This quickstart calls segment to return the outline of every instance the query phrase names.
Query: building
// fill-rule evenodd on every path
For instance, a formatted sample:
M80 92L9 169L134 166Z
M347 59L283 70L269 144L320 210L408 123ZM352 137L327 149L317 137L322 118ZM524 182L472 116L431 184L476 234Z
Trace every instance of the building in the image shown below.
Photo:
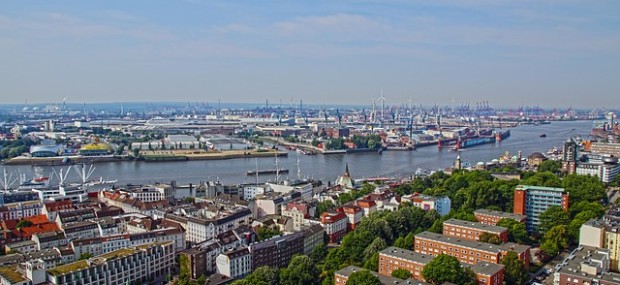
M518 222L522 223L526 223L526 216L524 215L517 214L506 212L498 211L483 209L479 209L474 211L474 215L479 223L490 225L496 225L500 220L505 219L512 219Z
M601 154L608 155L616 157L620 157L620 143L614 143L596 142L592 142L591 144L590 151L595 154Z
M348 163L347 163L345 168L345 172L340 177L339 176L335 182L335 186L340 186L345 188L352 189L355 187L355 182L351 177L349 170Z
M410 201L414 206L422 209L427 211L432 210L436 210L442 217L450 213L451 207L451 201L449 197L445 196L440 196L436 197L422 194L418 193L413 193L415 194L404 196L402 197L401 201Z
M569 208L569 193L562 188L543 187L539 186L518 185L515 189L514 196L514 203L513 210L514 214L526 215L526 228L528 232L536 232L539 224L539 215L552 206L559 206L566 210Z
M368 271L372 274L377 277L382 285L431 285L431 284L421 281L414 280L410 278L406 280L401 279L389 276L383 275L373 271ZM366 270L366 269L354 266L349 266L345 268L335 272L334 281L334 285L346 285L349 278L353 273Z
M347 217L348 218L347 231L351 231L354 230L361 221L364 216L364 213L361 207L358 206L353 203L348 203L339 208L336 209L337 213L338 212L344 213Z
M25 278L17 269L17 265L8 266L0 267L0 285L30 285L33 283L29 279Z
M233 250L224 252L219 255L216 260L217 268L218 273L228 277L235 278L242 278L252 272L252 265L250 252L249 252L247 247L243 247Z
M392 272L397 269L403 269L409 271L413 279L425 281L422 275L422 271L426 265L434 258L434 256L426 255L416 252L404 249L394 247L390 247L379 252L379 274L387 276L391 276ZM478 284L483 285L499 285L503 284L504 278L504 265L483 262L479 262L474 265L462 263L462 265L470 268L477 276Z
M322 226L318 224L312 224L314 225L304 226L301 230L304 235L304 245L303 254L309 256L312 251L318 246L324 244L324 232Z
M586 175L597 176L602 182L607 183L613 182L616 178L620 172L620 165L617 157L598 157L588 156L588 162L579 162L576 168L576 174L582 175Z
M199 248L190 248L180 253L180 265L182 269L183 266L187 267L190 278L197 279L207 271L206 260L206 251L202 250Z
M286 267L294 255L304 253L304 232L296 232L295 233L283 236L277 236L267 240L250 244L249 249L252 256L252 268L258 268L264 266L276 267L279 268Z
M45 203L41 212L47 216L49 221L56 221L57 215L58 213L63 212L69 212L73 210L73 202L70 200L62 200L64 201L51 202Z
M499 240L503 243L508 242L508 229L503 227L496 226L473 222L455 219L450 219L443 222L443 235L474 241L478 241L483 233L491 234L497 236Z
M267 193L269 189L266 185L262 184L246 184L242 186L243 195L243 199L247 201L253 199L258 195L263 195Z
M573 174L576 172L577 162L577 144L571 139L565 142L563 149L562 160L562 171L569 174Z
M347 216L343 213L333 213L325 212L321 214L321 224L323 225L325 233L328 237L329 243L339 243L346 233L347 231L348 220Z
M305 219L313 217L315 214L316 207L315 206L305 202L289 202L286 206L282 206L282 216L292 217L294 225L294 230L300 230L303 224Z
M579 242L580 246L587 246L597 248L601 248L609 250L610 271L611 270L615 272L620 272L620 222L608 219L591 219L581 226L580 231Z
M591 284L608 285L616 285L620 284L620 274L613 272L609 272L609 250L587 246L580 246L572 252L569 257L564 260L564 262L555 267L556 271L554 275L554 284L561 285L587 285Z
M253 213L247 208L236 208L229 210L220 212L215 216L209 219L194 217L189 217L187 223L187 240L196 243L211 239L215 236L226 231L236 228L243 225L249 225Z
M498 245L455 238L430 232L423 232L415 236L414 247L415 251L422 254L435 256L441 254L445 254L456 257L461 263L475 264L482 262L487 262L496 264L500 263L502 257L511 251L516 253L520 260L524 261L525 265L529 268L530 258L530 247L513 243L506 243L502 245Z
M84 285L107 284L123 284L135 282L143 283L152 278L165 276L170 273L170 269L174 264L174 250L172 241L163 243L154 243L128 248L122 249L94 257L87 260L81 260L76 262L63 265L47 270L47 281L51 284Z
M41 214L42 210L42 206L41 202L37 201L23 201L25 202L6 203L0 207L0 220L19 219L25 218Z
M533 152L527 159L528 165L538 167L540 164L548 159L546 156L539 152Z
M23 240L25 241L21 241L10 243L5 245L5 250L4 248L5 253L20 253L24 254L37 251L37 243L31 240Z

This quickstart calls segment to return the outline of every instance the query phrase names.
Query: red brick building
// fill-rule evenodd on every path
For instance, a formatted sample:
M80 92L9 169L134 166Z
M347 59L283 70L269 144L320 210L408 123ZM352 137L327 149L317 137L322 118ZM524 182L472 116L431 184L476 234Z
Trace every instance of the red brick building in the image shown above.
M342 207L335 210L338 212L344 213L347 217L348 218L347 231L351 231L354 230L361 221L364 215L363 211L362 210L359 206L352 204L346 204Z
M411 278L422 281L425 281L422 275L422 271L426 265L434 258L434 256L421 254L413 251L394 247L389 247L379 253L379 274L387 276L391 276L392 272L397 269L403 269L411 272ZM504 266L500 264L496 264L484 262L480 262L474 265L468 264L462 264L462 266L468 266L475 274L479 285L501 285L504 280Z
M500 263L502 257L513 250L529 269L530 257L530 247L513 243L506 243L502 245L497 245L467 240L438 234L429 232L424 232L415 236L414 246L414 250L419 253L435 256L441 254L445 254L456 257L460 262L471 264L476 264L479 262L487 262L496 264Z
M485 209L479 209L474 211L474 215L479 223L490 225L496 225L500 220L505 219L512 219L516 221L521 223L525 223L526 219L526 215L517 214L506 212L489 210Z
M443 235L474 241L478 241L480 236L484 233L491 234L497 236L502 243L508 242L508 229L503 227L489 225L475 222L471 222L462 220L454 219L449 219L443 223Z

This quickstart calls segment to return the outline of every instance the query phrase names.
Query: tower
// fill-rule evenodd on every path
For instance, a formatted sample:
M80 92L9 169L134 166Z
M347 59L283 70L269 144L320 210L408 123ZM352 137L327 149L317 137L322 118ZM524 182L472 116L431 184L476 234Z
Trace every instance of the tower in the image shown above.
M458 170L462 169L462 162L460 156L461 155L457 155L457 157L454 163L453 168L453 169Z
M576 170L577 156L577 144L571 139L570 139L565 142L563 149L562 166L562 171L569 174L574 174Z

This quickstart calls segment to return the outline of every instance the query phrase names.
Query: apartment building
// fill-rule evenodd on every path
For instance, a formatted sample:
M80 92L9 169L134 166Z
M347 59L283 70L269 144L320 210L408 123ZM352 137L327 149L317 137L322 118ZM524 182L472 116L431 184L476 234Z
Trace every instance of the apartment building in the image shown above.
M503 227L489 225L475 222L471 222L462 220L454 219L450 219L443 222L443 235L474 241L478 241L483 233L491 234L497 236L500 241L504 243L508 242L508 229Z
M41 214L42 212L42 206L41 202L37 201L25 201L23 202L7 203L1 206L0 207L0 220L19 219L25 218Z
M450 212L451 208L451 201L449 197L445 196L438 196L438 197L426 195L418 193L413 194L404 196L401 198L401 202L410 201L414 206L422 209L426 211L432 210L436 210L441 216L445 216Z
M556 267L556 272L553 279L555 285L588 285L592 284L607 285L620 285L620 274L614 272L610 272L609 250L587 246L581 246L570 253L572 258L568 258L561 264Z
M411 274L411 278L418 280L423 281L422 271L426 265L434 258L434 256L421 254L413 251L394 247L389 247L379 253L379 274L391 276L393 270L400 269L408 270ZM462 266L469 267L476 275L478 284L483 285L501 285L504 280L504 266L499 264L495 264L484 262L480 262L474 265L463 263Z
M343 213L348 217L347 231L351 231L354 230L361 221L364 216L364 213L361 207L352 203L348 203L350 204L346 204L341 207L336 209L337 212Z
M187 237L188 241L196 243L211 239L218 234L238 227L244 225L248 226L252 217L252 212L247 208L240 208L242 207L220 212L215 216L211 218L188 217L187 226Z
M377 277L382 285L430 285L432 284L421 281L415 280L411 278L404 280L397 278L389 276L383 275L373 271L368 271L372 274ZM345 268L335 272L334 281L334 285L346 285L349 278L353 273L361 271L365 271L366 269L355 266L349 266Z
M279 237L276 237L260 242L253 243L249 245L249 250L252 256L252 268L258 268L263 266L278 267L276 268L286 267L294 255L304 253L304 234L302 231Z
M483 209L479 209L474 211L474 215L479 223L490 225L496 225L500 220L505 219L512 219L518 222L522 223L526 223L526 215L517 214L506 212L498 211Z
M497 245L467 240L438 234L429 232L424 232L415 236L414 246L414 250L419 253L435 256L441 254L445 254L456 257L461 262L471 264L476 264L479 262L487 262L497 264L501 261L501 257L512 251L516 253L520 260L524 261L525 265L529 268L530 258L530 247L513 243L506 243L502 245Z
M101 284L120 285L135 282L143 283L152 278L164 276L170 273L170 269L174 264L174 250L172 241L163 243L154 243L128 248L122 249L94 257L87 260L82 260L64 265L58 266L52 269L47 270L47 282L51 284L82 285L96 285Z
M252 272L252 262L250 253L247 247L242 247L234 250L224 252L219 255L216 260L217 268L218 273L228 277L235 278L242 278Z
M540 214L552 206L559 206L566 210L569 208L569 194L562 188L545 187L539 186L519 185L515 187L514 196L514 202L513 213L521 215L526 215L526 229L530 232L535 232L540 223L539 218Z
M348 220L347 216L343 213L333 213L325 212L321 214L321 224L323 225L325 233L326 233L329 239L329 243L339 243L347 232L347 228Z

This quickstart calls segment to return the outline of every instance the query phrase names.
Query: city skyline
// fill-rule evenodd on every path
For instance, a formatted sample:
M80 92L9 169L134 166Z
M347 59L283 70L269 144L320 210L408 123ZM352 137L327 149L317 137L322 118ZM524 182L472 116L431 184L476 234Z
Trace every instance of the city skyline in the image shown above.
M8 3L0 14L0 59L3 63L0 97L3 104L61 102L64 98L73 103L128 102L192 102L263 103L266 99L274 103L304 100L304 104L367 105L382 92L391 106L409 102L425 105L488 101L494 106L591 107L618 108L614 92L620 85L617 80L620 55L617 48L620 44L618 8L620 4L614 2L550 1L543 3L531 1L475 1L461 0L424 2L388 1L291 3L269 2L263 3L194 1L168 2L92 2Z

